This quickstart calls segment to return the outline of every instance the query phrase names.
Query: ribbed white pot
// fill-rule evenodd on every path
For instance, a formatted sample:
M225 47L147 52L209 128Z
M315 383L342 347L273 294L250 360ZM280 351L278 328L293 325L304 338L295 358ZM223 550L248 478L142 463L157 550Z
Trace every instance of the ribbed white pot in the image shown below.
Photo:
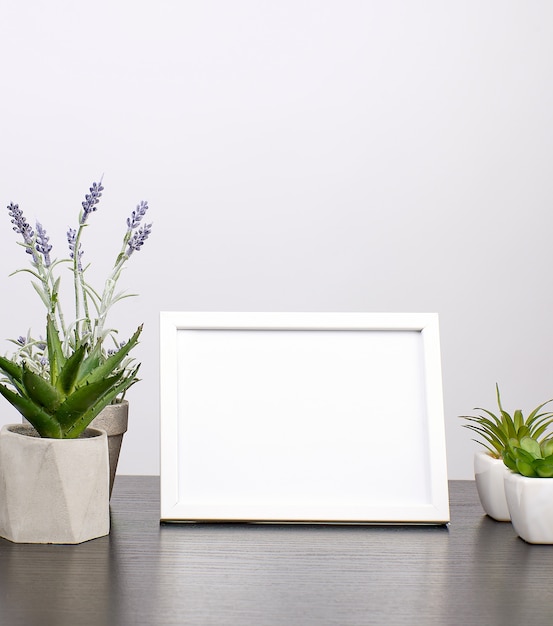
M504 477L509 471L501 459L494 458L489 454L485 452L476 452L474 458L474 469L476 485L481 504L487 515L498 521L510 521L510 515L505 494Z
M0 433L0 536L13 542L30 543L75 544L106 535L110 530L109 509L109 469L107 436L104 431L89 428L77 439L71 440L40 438L32 426L23 424L11 424L3 427Z
M510 471L505 475L505 491L513 527L518 536L531 544L553 544L553 478L529 478Z

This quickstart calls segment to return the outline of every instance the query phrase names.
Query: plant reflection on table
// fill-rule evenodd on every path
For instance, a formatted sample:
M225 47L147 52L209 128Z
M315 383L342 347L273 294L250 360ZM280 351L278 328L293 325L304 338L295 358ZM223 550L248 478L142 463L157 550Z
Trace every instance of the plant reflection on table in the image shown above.
M2 616L9 616L17 616L19 622L34 626L75 626L75 615L79 613L79 626L95 626L113 623L110 618L114 615L113 598L113 568L110 559L110 542L107 536L75 546L55 545L16 544L0 539L0 577L2 593Z
M488 517L484 516L476 530L473 552L469 559L472 596L471 600L477 607L480 614L494 616L498 623L507 624L519 624L526 623L528 619L527 594L537 573L541 571L549 571L551 567L551 551L547 547L530 545L518 538L511 524L498 524ZM533 623L550 623L550 615L546 622L541 622L537 614L531 616ZM505 568L504 563L513 563L513 568Z

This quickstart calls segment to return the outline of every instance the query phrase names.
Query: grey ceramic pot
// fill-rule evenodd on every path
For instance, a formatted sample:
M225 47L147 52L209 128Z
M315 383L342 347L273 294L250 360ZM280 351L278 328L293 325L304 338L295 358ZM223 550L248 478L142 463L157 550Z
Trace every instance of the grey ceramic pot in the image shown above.
M27 543L75 544L107 535L110 529L109 508L109 471L107 437L105 432L89 428L77 439L40 438L32 426L24 424L5 425L0 432L0 536L13 542Z
M108 437L109 460L110 472L110 499L112 492L124 433L127 431L128 423L128 415L129 403L125 399L123 402L109 405L103 409L97 417L91 422L90 427L97 429L105 430Z

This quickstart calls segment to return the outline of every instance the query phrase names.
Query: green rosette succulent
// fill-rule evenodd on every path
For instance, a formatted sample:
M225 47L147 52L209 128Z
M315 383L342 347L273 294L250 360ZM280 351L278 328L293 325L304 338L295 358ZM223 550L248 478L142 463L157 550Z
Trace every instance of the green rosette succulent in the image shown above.
M512 471L527 477L553 478L553 439L551 438L538 442L534 437L526 436L519 440L515 438L510 439L503 455L504 464Z
M501 459L511 440L521 441L524 437L528 437L539 440L553 422L553 412L541 410L553 400L549 400L539 405L525 418L521 410L517 409L512 415L503 409L498 385L496 383L496 394L499 411L497 415L486 409L477 408L473 410L481 411L484 415L466 416L459 416L470 423L463 426L477 434L478 438L474 440L485 448L492 457Z
M31 274L33 287L46 307L46 340L33 338L30 333L13 341L18 347L12 356L0 357L0 392L34 427L41 437L60 438L77 438L107 404L122 400L126 391L136 382L139 365L128 355L137 344L142 328L141 324L127 342L118 342L116 330L106 327L107 315L112 306L128 294L115 291L116 284L127 261L134 252L140 250L150 233L152 224L141 224L148 209L147 202L141 202L128 219L122 245L101 293L95 290L87 281L81 239L89 217L96 210L104 188L101 182L93 184L82 205L77 228L70 228L67 233L69 258L53 262L50 255L52 248L45 230L39 222L33 230L16 203L7 206L14 230L23 237L22 245L30 256L31 268L17 271ZM69 263L73 276L75 318L68 324L62 312L60 300L60 277L55 275L56 267ZM112 345L106 348L108 339Z

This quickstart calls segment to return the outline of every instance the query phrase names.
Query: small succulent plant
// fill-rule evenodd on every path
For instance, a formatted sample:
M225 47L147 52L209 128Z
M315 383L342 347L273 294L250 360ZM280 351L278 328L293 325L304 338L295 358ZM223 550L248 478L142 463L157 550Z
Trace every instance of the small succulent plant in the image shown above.
M486 409L478 408L473 410L480 411L485 415L467 416L459 416L469 422L463 426L476 433L478 437L475 441L486 448L491 456L498 459L503 458L504 451L508 448L510 441L522 441L526 436L538 441L553 422L553 412L541 411L548 404L553 401L553 399L539 405L525 419L521 410L515 410L512 416L502 408L499 386L496 383L496 392L499 414L497 415Z
M118 341L116 330L105 326L109 309L128 294L115 291L116 284L127 261L135 251L139 251L151 232L151 224L141 224L149 207L146 202L140 202L127 220L122 245L102 291L97 291L87 282L81 240L90 215L96 210L104 189L101 182L93 184L83 202L76 228L69 228L67 235L70 258L51 260L52 246L46 231L39 222L34 230L27 221L18 205L12 203L7 207L14 231L22 236L21 244L30 257L31 269L17 270L32 275L32 284L46 308L46 339L34 339L30 333L12 341L18 348L11 357L0 357L0 392L35 428L40 436L54 438L77 438L107 404L122 399L127 389L136 382L139 367L128 354L137 344L142 328L141 324L128 341ZM60 264L69 265L73 275L74 319L69 324L63 313L60 300L60 277L54 273Z
M540 442L534 438L529 436L524 436L519 440L515 438L510 439L503 455L504 464L512 471L528 477L553 478L553 438L546 439Z

